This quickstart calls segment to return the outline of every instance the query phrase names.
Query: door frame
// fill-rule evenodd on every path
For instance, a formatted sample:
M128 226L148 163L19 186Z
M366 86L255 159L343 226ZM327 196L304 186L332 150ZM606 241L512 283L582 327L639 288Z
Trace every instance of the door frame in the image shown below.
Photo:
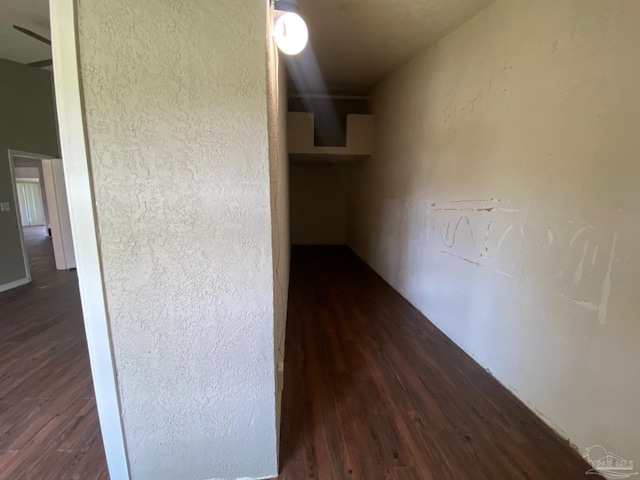
M99 248L94 196L90 168L88 142L85 128L78 40L77 0L49 0L52 43L53 70L59 134L71 224L74 242L79 287L96 401L104 447L110 478L121 480L129 480L130 474L123 423L123 418L116 376L116 369L105 295L103 287L104 280Z
M42 160L42 170L43 178L49 211L50 227L56 267L59 270L65 270L76 267L75 256L73 244L73 237L70 224L70 218L66 187L64 180L64 168L61 159L53 158Z
M17 192L14 157L15 156L37 160L49 159L52 156L30 152L26 152L10 148L8 151L8 157L13 198L21 246L24 262L24 266L26 274L25 278L4 285L0 285L0 292L8 290L31 282L31 275L28 256L24 240L24 234L22 226L20 208Z

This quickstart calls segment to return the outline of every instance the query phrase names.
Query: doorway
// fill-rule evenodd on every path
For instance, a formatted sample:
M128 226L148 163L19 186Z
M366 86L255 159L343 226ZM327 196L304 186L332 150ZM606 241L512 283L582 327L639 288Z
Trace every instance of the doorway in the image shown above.
M39 154L9 150L9 158L14 186L14 202L20 227L22 249L28 281L32 279L29 257L31 244L42 240L51 242L56 270L68 270L76 267L74 250L62 163L61 159L53 159Z
M21 225L23 229L27 227L46 227L43 200L41 192L41 184L39 178L24 178L19 176L18 170L16 167L16 183L18 200L18 204L20 205Z
M0 403L3 411L0 415L0 480L18 478L92 478L105 480L109 478L98 416L77 278L62 166L62 161L31 153L10 151L9 156L14 201L10 209L17 222L29 284L0 293Z

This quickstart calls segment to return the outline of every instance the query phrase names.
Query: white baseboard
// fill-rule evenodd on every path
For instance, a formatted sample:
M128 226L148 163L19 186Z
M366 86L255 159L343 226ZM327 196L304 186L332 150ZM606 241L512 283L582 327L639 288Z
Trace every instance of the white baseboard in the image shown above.
M30 279L26 277L25 278L12 282L6 284L0 285L0 292L2 292L30 283Z

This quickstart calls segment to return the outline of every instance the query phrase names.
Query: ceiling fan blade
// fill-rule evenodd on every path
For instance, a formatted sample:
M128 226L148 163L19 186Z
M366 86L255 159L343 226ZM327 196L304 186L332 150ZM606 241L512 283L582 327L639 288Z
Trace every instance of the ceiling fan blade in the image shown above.
M51 66L53 65L53 63L52 59L47 59L49 60L43 60L29 63L26 65L39 68Z
M15 25L12 25L14 29L29 36L46 44L50 46L52 42L48 39L26 28Z

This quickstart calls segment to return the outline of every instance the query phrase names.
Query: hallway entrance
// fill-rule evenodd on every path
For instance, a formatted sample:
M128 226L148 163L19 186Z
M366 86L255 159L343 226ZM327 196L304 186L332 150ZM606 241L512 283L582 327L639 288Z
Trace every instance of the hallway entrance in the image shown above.
M485 370L450 340L350 250L342 246L293 246L292 253L280 458L280 480L335 479L393 480L572 479L582 478L589 467L583 459Z

